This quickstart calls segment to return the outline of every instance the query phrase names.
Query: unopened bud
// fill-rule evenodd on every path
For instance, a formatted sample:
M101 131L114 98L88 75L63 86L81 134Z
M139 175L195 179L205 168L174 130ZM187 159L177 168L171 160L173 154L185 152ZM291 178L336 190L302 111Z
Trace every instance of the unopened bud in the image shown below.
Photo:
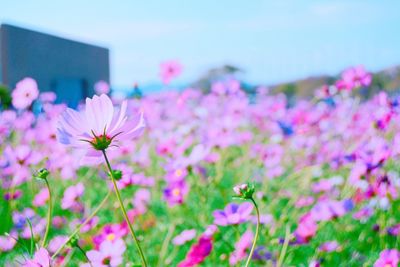
M48 175L49 175L49 171L45 168L41 168L36 174L36 178L41 179L45 179L43 180L47 179Z

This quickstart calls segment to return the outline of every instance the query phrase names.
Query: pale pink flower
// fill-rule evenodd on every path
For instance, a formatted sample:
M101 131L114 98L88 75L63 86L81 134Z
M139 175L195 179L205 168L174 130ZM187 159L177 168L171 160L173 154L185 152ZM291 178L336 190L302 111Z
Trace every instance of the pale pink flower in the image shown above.
M49 193L47 188L43 188L34 198L33 203L34 206L39 207L45 205L47 201L49 198Z
M235 245L235 249L230 256L229 261L230 265L235 265L240 261L246 258L247 254L246 250L251 247L253 240L254 236L252 232L248 230L244 233L240 239Z
M194 229L190 229L192 230L186 230L182 231L179 235L175 236L172 242L175 245L182 245L196 237L196 230Z
M102 151L117 144L118 142L134 138L141 134L145 126L143 112L132 117L128 117L127 112L127 102L123 101L119 110L115 109L110 98L103 93L101 96L95 96L91 99L87 97L86 102L85 110L79 112L68 108L63 114L61 119L58 124L57 131L57 136L60 143L72 146L82 151L83 157L80 164L90 164L99 163L102 157Z
M37 84L35 80L31 78L27 77L17 83L16 87L12 93L12 103L15 108L20 109L25 109L29 107L32 103L32 102L38 98L39 94L39 92Z
M122 239L118 239L113 242L107 240L101 243L99 250L92 250L87 252L87 256L91 262L93 266L99 267L114 266L118 266L122 264L123 260L122 256L126 249L126 245Z
M16 244L17 243L15 238L13 238L14 234L12 233L11 235L7 236L0 236L0 252L7 251L9 251L13 249Z
M182 66L179 62L174 60L169 60L171 61L162 62L160 65L160 75L161 79L164 84L169 84L171 81L173 79L180 75L182 71Z
M108 94L110 91L110 87L108 83L105 81L101 80L96 83L95 82L94 89L95 87L95 92L100 95L103 94Z
M61 205L62 209L68 209L79 210L81 205L77 202L78 198L82 196L84 192L84 187L82 183L77 183L79 184L75 185L69 187L65 190Z
M51 262L50 256L48 252L45 248L40 248L39 250L35 252L34 257L33 259L27 261L22 265L25 267L50 267L50 260Z

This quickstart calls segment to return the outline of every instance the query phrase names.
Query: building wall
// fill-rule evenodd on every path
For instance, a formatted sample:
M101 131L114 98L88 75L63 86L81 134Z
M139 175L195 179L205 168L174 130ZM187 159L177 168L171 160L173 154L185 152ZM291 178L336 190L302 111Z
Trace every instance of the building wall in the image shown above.
M62 94L63 98L68 98L68 90L79 90L79 86L83 88L83 93L71 92L71 95L82 97L90 96L94 93L93 89L94 83L100 80L104 80L109 82L109 53L108 49L62 38L5 24L0 27L0 47L1 51L0 55L1 81L9 87L14 88L17 82L25 77L32 77L37 81L41 91L58 91L63 90ZM61 102L65 99L57 99Z

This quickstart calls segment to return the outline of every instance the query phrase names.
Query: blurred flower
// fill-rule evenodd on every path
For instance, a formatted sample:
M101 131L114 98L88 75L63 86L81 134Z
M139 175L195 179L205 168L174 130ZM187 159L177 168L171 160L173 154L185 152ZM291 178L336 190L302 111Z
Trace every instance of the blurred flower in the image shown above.
M307 242L316 234L317 230L317 224L310 213L307 213L300 218L298 226L296 230L295 229L295 234L298 238L300 242Z
M242 235L240 239L235 245L235 249L231 254L229 258L229 264L231 265L235 265L240 261L246 258L247 255L246 250L251 247L254 236L252 232L248 230Z
M95 92L99 95L104 94L108 94L110 92L110 88L108 83L105 81L101 80L94 84Z
M40 248L39 250L35 252L33 259L28 260L21 266L28 267L50 267L51 265L51 261L50 256L48 252L45 248Z
M213 247L212 243L212 239L208 237L202 236L196 244L192 246L188 253L183 261L178 264L178 267L190 267L195 266L203 262L207 256L211 253Z
M400 253L398 250L394 249L389 249L391 250L386 249L381 252L379 257L377 261L374 263L374 267L398 267L398 266L400 259Z
M32 102L38 98L39 94L39 92L36 81L34 79L27 77L17 83L16 88L13 90L12 95L12 102L14 107L18 109L25 109L31 106Z
M102 150L106 149L120 141L129 140L141 134L145 126L142 112L131 119L127 117L127 102L123 101L121 107L118 112L115 111L110 98L103 93L101 96L95 96L91 99L87 97L85 111L78 112L71 109L67 109L60 120L57 129L57 136L60 143L72 146L83 151L84 157L81 163L98 163L102 158Z
M47 200L49 199L49 192L47 188L42 188L39 192L39 193L35 195L33 202L32 202L34 206L39 207L45 205Z
M168 84L172 81L171 80L177 77L181 74L182 70L182 66L179 62L174 60L169 60L171 61L162 62L160 65L160 75L161 79L164 84Z
M106 240L100 244L99 250L91 250L86 253L90 261L93 266L99 266L97 267L105 266L103 267L109 266L113 267L121 265L123 261L123 255L126 249L126 245L122 239L118 239L113 242ZM89 264L85 264L84 267L89 267Z
M13 249L17 242L16 241L16 237L15 239L14 234L18 234L14 232L7 236L0 236L0 252L4 252L9 251Z
M194 229L190 229L192 230L186 230L182 231L179 235L175 236L172 242L175 245L182 245L187 242L195 238L196 234L196 230Z
M173 206L178 204L182 204L186 195L188 194L189 190L189 188L185 180L182 180L174 182L168 183L167 187L164 190L164 198L170 206Z
M224 210L217 210L213 212L214 220L214 224L222 226L226 226L232 224L239 224L244 222L248 220L253 209L253 205L248 202L246 202L241 204L231 203L226 206Z
M85 188L84 190L84 186L81 182L77 184L69 187L64 191L64 195L61 204L62 209L71 209L74 211L79 211L82 209L82 205L78 202L76 201L83 195Z
M346 69L342 74L341 80L339 80L336 84L337 88L340 90L351 90L358 87L366 87L370 85L372 81L372 75L369 73L365 71L364 67L360 65L361 66L358 66Z

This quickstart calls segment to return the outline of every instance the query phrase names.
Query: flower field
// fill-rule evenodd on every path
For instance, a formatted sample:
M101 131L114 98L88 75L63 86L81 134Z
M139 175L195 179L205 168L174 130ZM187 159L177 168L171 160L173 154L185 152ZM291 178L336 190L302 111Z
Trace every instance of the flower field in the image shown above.
M108 88L103 83L98 96L91 97L76 110L68 109L62 104L54 104L55 94L38 92L36 81L27 78L18 83L12 94L15 109L3 110L0 115L1 156L0 247L0 266L267 266L398 266L400 258L400 176L400 112L399 99L389 96L383 91L367 100L360 100L356 91L371 84L371 76L359 67L346 70L339 80L316 91L314 98L290 104L284 95L271 95L266 88L259 88L255 97L249 98L236 80L215 82L209 94L189 88L179 92L165 91L135 99L113 99L106 95Z

